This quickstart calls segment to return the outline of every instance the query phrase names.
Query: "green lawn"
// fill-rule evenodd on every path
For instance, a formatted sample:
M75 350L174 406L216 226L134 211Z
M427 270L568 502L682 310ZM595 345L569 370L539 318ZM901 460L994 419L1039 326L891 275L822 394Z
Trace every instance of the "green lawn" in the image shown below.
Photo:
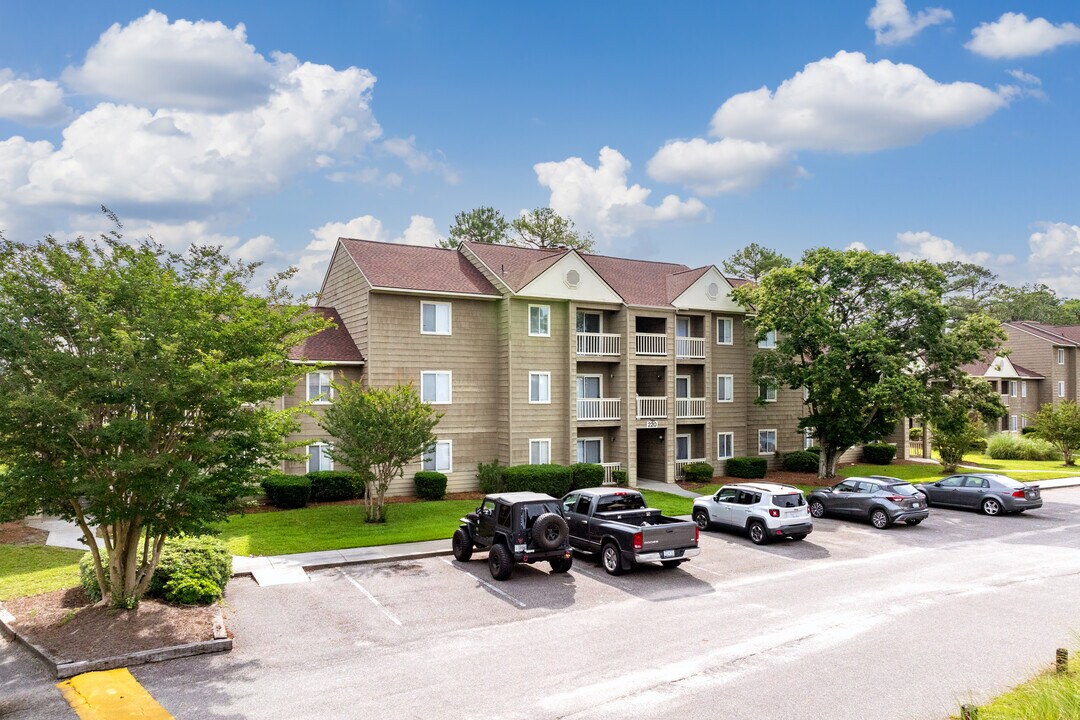
M979 708L978 715L979 720L1058 720L1066 718L1080 718L1080 662L1074 654L1069 673L1059 674L1048 672L1035 678Z
M692 510L693 499L676 495L670 493L639 489L649 507L660 509L663 515L674 516L691 514Z
M33 595L73 586L79 584L78 562L84 551L42 546L26 546L0 545L0 602L11 598Z
M1037 461L1021 460L1000 460L992 458L984 454L967 454L964 460L964 465L975 465L993 470L1033 470L1059 473L1060 477L1080 475L1080 468L1065 466L1062 460ZM936 451L933 457L937 458Z
M847 477L859 475L883 475L895 477L913 482L932 482L943 478L940 465L920 464L891 464L886 466L861 464L838 469L838 474ZM1010 468L999 470L995 468L987 468L999 473L1025 482L1052 479L1072 476L1078 473L1045 471L1031 472L1014 472L1015 468ZM965 472L962 468L959 472Z

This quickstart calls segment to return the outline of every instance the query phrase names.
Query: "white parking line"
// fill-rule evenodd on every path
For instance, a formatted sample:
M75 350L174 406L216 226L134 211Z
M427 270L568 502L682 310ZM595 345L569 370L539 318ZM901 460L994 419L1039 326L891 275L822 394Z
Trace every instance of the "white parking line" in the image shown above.
M393 622L398 626L402 626L402 622L395 616L378 600L374 596L343 570L339 570L340 574L367 597L375 606Z
M465 570L460 570L487 588L513 602L522 608L528 607L525 603L490 583ZM445 563L453 567L457 568L454 563L444 558L439 558Z

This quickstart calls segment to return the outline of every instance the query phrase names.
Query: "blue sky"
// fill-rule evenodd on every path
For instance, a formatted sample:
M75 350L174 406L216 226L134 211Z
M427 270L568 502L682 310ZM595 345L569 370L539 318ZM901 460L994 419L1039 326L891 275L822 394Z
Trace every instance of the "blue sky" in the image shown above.
M445 235L456 211L491 204L509 215L549 204L595 234L601 252L698 264L717 263L751 240L795 256L810 245L861 246L909 256L980 261L1013 282L1044 281L1068 295L1080 295L1080 133L1080 7L1071 2L862 0L824 3L489 3L391 2L358 4L212 3L0 5L0 226L12 240L101 230L100 203L118 212L133 235L149 234L171 246L206 239L275 268L299 263L303 289L316 285L337 234L428 244Z

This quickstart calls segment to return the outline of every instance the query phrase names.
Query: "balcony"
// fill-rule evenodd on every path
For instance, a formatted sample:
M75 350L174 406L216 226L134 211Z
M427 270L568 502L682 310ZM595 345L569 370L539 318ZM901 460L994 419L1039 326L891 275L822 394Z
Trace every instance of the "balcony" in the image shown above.
M615 471L621 470L621 462L610 462L608 463L601 463L604 469L604 476L603 485L612 485L616 484L613 475Z
M645 397L639 396L637 399L637 419L666 419L667 415L667 397Z
M659 333L646 333L636 332L635 342L636 346L635 351L637 355L656 356L664 356L667 354L666 347L667 334Z
M705 359L705 339L693 337L676 337L676 359Z
M615 357L620 356L620 336L616 334L577 332L577 355Z
M702 419L705 417L706 405L706 398L676 398L676 419Z
M676 477L680 478L683 477L683 467L689 464L696 463L706 463L708 462L707 458L693 458L689 459L675 460L675 471Z
M620 398L577 398L577 419L587 421L612 421L620 419Z

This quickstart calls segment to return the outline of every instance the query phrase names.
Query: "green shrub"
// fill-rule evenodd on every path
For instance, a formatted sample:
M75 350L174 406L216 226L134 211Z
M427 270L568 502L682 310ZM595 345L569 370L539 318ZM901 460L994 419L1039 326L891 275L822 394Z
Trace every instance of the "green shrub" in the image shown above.
M300 508L306 506L311 494L312 481L305 476L292 476L278 473L269 476L262 481L262 487L270 503L276 507L285 509L292 508Z
M978 437L971 441L970 447L971 451L982 453L986 451L988 444L987 438L983 437Z
M80 584L88 597L95 602L102 600L102 592L97 580L91 552L86 552L78 563L80 579ZM108 570L108 558L107 551L103 548L99 549L103 567L105 571L105 583L109 583ZM105 589L108 593L108 584Z
M819 456L821 452L821 447L813 445L805 449L805 451Z
M683 476L685 481L690 482L707 482L713 478L714 470L711 464L706 462L695 462L683 466Z
M479 491L485 494L503 492L505 488L503 477L504 467L500 466L499 460L495 459L490 463L479 463L477 467L477 476Z
M1031 435L1037 433L1037 429L1033 426L1026 426L1022 427L1020 431L1022 435Z
M992 459L1011 460L1062 460L1062 454L1058 449L1048 442L1036 436L1018 436L1005 433L999 433L990 437L987 445L986 452Z
M613 480L617 486L624 487L628 486L628 472L623 470L614 470L612 473Z
M506 492L518 492L527 491L547 494L557 498L569 492L574 477L569 467L552 464L524 464L505 468L502 474Z
M222 589L208 578L188 573L182 573L174 576L164 585L163 599L169 602L187 605L208 605L222 598Z
M422 471L416 473L414 478L416 497L422 500L441 500L445 498L446 493L447 479L446 475L440 472L428 471Z
M764 478L767 472L768 466L767 459L760 457L736 457L728 459L725 463L725 474L732 477L751 479Z
M912 427L909 431L908 436L909 440L914 442L918 442L922 440L923 436L923 427Z
M307 473L306 477L311 481L311 490L310 499L315 502L329 502L347 500L363 497L365 485L361 476L357 473L348 471L332 470L330 471L316 471Z
M892 461L896 453L896 447L888 443L881 442L877 443L870 443L863 446L862 455L863 461L870 464L881 465L887 465Z
M795 472L817 472L819 464L819 455L808 451L794 451L785 454L782 459L781 468L786 471Z
M571 489L574 490L585 488L599 487L603 485L605 474L603 466L599 464L591 463L575 463L570 466L572 476Z

